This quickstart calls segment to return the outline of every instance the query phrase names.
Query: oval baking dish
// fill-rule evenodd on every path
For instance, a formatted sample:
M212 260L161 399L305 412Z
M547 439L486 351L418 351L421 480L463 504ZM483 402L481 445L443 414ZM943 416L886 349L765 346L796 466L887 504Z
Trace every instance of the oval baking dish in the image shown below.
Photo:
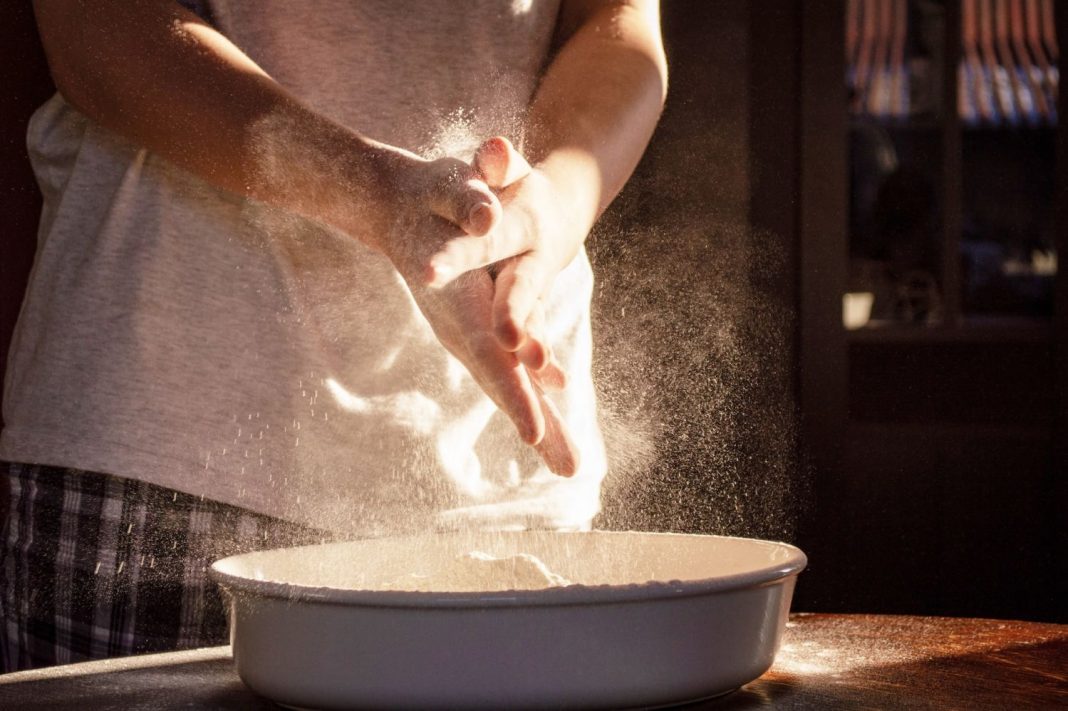
M788 544L716 536L623 532L530 532L445 534L336 543L243 554L215 562L210 573L229 596L233 653L239 675L252 690L284 705L305 708L634 708L680 703L723 694L761 675L772 663L784 628L796 577L806 564L804 553ZM524 553L538 557L552 571L576 584L562 587L491 592L455 588L437 593L382 589L386 582L479 550L502 559Z

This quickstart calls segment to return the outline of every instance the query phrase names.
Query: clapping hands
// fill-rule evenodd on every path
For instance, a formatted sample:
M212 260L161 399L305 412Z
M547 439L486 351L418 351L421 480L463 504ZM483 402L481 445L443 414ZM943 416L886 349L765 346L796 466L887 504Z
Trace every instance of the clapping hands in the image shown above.
M534 446L551 471L567 477L577 472L579 461L578 452L557 409L545 392L565 388L567 379L546 338L543 302L556 276L577 253L582 235L570 236L551 182L533 167L501 136L484 142L471 165L452 159L417 163L423 174L401 191L402 209L396 210L378 245L394 262L440 342L461 361L488 396L511 418L521 438Z

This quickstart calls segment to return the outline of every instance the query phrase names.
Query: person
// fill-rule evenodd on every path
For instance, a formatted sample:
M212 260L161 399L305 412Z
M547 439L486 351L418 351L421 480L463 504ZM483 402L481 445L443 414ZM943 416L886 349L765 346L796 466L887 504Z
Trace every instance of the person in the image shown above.
M205 571L214 558L234 552L341 536L378 536L462 528L590 528L606 469L590 373L592 276L582 241L640 160L664 103L667 73L655 0L308 1L34 0L38 27L58 93L35 113L27 135L31 158L44 199L35 265L14 337L6 380L0 455L12 493L0 568L4 670L224 642L226 616Z

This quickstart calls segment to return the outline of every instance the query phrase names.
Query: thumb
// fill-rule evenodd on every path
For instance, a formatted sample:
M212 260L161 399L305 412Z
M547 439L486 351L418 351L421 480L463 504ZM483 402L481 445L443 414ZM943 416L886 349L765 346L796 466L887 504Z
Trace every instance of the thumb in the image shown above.
M484 178L488 186L495 190L503 189L527 176L532 171L531 167L524 157L517 151L509 140L502 136L495 136L485 141L476 152L474 159L474 165Z
M430 208L432 212L454 224L469 235L480 236L487 234L495 227L501 216L501 205L497 198L472 167L456 159L443 159L437 162L441 177L436 183L430 193Z

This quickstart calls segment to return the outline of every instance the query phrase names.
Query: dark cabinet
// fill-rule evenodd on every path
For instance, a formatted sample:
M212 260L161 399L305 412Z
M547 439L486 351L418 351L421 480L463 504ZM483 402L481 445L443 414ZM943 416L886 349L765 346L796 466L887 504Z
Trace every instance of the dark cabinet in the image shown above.
M1063 37L1068 8L1051 3L1004 0L857 0L798 4L796 111L799 168L796 181L799 300L799 386L804 450L811 465L813 494L800 535L814 562L798 593L801 608L1068 620L1064 548L1068 517L1065 336L1067 311L1065 279L1055 260L1066 252L1066 161L1063 92L1057 93L1055 66L1039 72L1037 54L1027 49L1027 21L1033 11L1046 61L1055 61L1056 37ZM890 18L890 29L872 31L858 15L875 24ZM1018 25L1024 43L1006 53ZM866 29L876 49L861 47Z

